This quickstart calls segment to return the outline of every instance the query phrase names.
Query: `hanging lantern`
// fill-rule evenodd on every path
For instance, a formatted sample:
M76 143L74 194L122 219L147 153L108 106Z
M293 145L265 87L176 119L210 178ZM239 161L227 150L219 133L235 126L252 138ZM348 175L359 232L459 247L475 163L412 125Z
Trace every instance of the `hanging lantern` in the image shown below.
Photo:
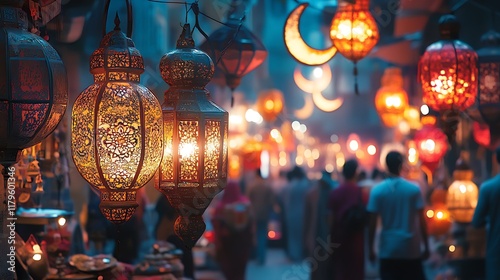
M472 131L473 137L476 143L483 147L487 148L488 149L494 149L495 147L491 145L490 136L490 129L488 125L486 124L481 123L477 122L473 122Z
M454 141L454 136L459 120L459 113L465 110L474 104L477 93L477 78L478 74L477 65L477 56L473 49L465 43L458 39L460 25L456 18L452 15L446 15L440 18L439 29L440 27L441 40L430 45L419 61L419 79L422 85L423 95L423 102L433 109L441 113L443 120L443 129L447 135L450 142Z
M420 118L420 113L418 109L416 107L412 106L408 106L405 110L403 114L403 117L410 127L411 130L417 130L422 128L422 124Z
M283 110L284 104L283 93L276 89L270 89L272 90L267 90L260 92L256 103L257 110L264 120L268 122L274 122L278 116Z
M440 236L448 234L450 229L451 229L452 223L449 212L444 204L438 203L439 204L434 204L426 209L427 226L428 234L435 236Z
M19 160L21 151L42 141L55 129L64 115L67 105L68 86L66 71L61 58L53 47L41 37L27 31L28 25L28 19L26 13L20 8L24 1L15 1L3 1L0 5L0 48L2 52L0 60L0 118L3 123L0 127L0 162L4 164L11 164Z
M478 186L472 182L474 174L468 165L461 159L457 163L457 165L453 175L455 181L450 186L448 189L448 193L446 202L449 211L454 220L458 222L465 223L471 223L478 200Z
M409 107L407 94L403 87L403 80L400 68L393 67L386 69L382 78L381 83L382 87L377 92L375 98L375 107L384 125L388 127L394 127L400 123L404 118L405 110Z
M339 52L346 58L354 62L354 74L356 78L355 85L355 91L358 95L357 74L357 62L367 56L377 43L379 39L379 32L375 21L369 10L370 0L358 0L354 1L340 0L336 13L332 21L330 29L330 36L333 43Z
M419 157L420 161L428 168L432 171L438 166L440 161L444 156L448 149L447 137L442 131L442 130L436 127L428 125L425 125L423 128L415 133L414 139Z
M98 49L94 51L90 59L90 71L94 77L94 83L82 92L75 102L72 114L72 135L71 144L73 159L80 174L88 181L90 185L100 192L100 209L104 216L113 223L121 223L129 220L137 207L136 192L151 179L160 163L162 148L162 130L161 108L159 102L151 91L139 83L141 74L144 70L143 58L130 38L130 27L127 36L119 29L120 20L116 16L114 30L105 35Z
M209 92L204 88L214 74L214 64L207 54L195 48L194 41L191 36L190 25L185 23L182 33L177 42L177 48L163 56L160 63L160 70L162 77L170 87L165 93L165 97L163 105L164 148L163 159L159 169L158 181L156 185L157 189L163 193L180 215L175 222L175 232L183 241L186 246L193 247L205 230L205 224L202 215L214 196L225 188L228 173L228 114L208 99Z
M494 147L500 145L500 33L491 30L482 36L481 41L483 47L477 51L479 64L479 96L478 109L483 119L489 126L491 138L491 146Z
M229 12L228 19L224 26L214 32L209 36L208 40L203 43L200 48L207 53L210 54L213 61L219 61L217 67L224 73L227 86L233 91L239 86L242 77L246 75L262 64L267 56L267 51L262 43L249 29L242 25L240 16L238 18L238 9L244 8L244 5L237 5L238 1L233 0Z

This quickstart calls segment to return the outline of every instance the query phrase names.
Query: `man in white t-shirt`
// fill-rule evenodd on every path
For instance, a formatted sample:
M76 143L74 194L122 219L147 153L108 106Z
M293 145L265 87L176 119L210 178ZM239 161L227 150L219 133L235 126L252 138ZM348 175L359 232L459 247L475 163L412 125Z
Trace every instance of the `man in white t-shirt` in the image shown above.
M421 192L418 186L400 177L403 164L403 156L399 152L393 151L386 156L386 162L388 169L389 177L374 187L371 192L367 208L371 214L369 230L369 244L370 260L374 262L376 258L374 247L375 232L378 218L381 217L382 229L379 244L380 276L382 280L426 280L421 261L428 258L429 254L425 217L423 211L424 205ZM421 240L424 244L424 250L421 252Z

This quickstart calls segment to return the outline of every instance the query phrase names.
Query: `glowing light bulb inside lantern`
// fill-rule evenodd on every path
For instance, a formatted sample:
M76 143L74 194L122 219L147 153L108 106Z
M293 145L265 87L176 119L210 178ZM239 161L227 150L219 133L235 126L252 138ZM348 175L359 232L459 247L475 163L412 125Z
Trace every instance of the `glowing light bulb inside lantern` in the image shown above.
M269 111L273 110L274 106L274 101L272 100L268 100L265 102L265 106L266 110L270 110Z
M436 218L440 220L444 218L444 216L443 212L439 211L436 213Z
M429 107L427 107L429 106L425 104L420 107L420 112L421 110L422 115L428 115L430 111Z
M58 220L59 227L60 226L64 226L66 223L66 219L64 217L60 217Z
M349 149L352 151L357 151L359 149L359 145L358 141L354 140L351 140L349 143Z
M278 139L280 136L281 138L281 136L280 132L276 129L272 129L270 133L271 137L274 139Z
M459 189L462 194L465 194L467 191L467 187L466 186L462 184L462 185L459 186Z
M368 154L373 156L374 155L375 155L377 150L375 146L373 145L369 145L367 148L367 152Z
M428 210L426 213L427 217L429 218L433 218L435 213L434 212L433 210Z
M192 157L195 153L198 148L196 144L192 143L182 143L179 147L179 155L180 155L182 159L186 159Z
M424 150L431 152L433 152L435 149L436 145L435 141L431 139L427 139L421 143L421 149Z
M417 156L417 152L415 148L413 147L412 147L408 149L408 162L412 165L416 165L418 160Z
M314 67L313 74L313 78L315 79L319 79L323 77L323 71L321 67L316 67L315 69Z
M455 253L456 247L454 245L450 245L449 247L449 251L453 253L454 251Z
M34 244L32 248L33 248L33 257L32 255L33 260L38 261L40 261L42 257L42 251L39 245L38 244Z
M386 98L385 102L387 107L391 109L396 109L401 107L402 105L402 101L400 97L396 96L390 96Z

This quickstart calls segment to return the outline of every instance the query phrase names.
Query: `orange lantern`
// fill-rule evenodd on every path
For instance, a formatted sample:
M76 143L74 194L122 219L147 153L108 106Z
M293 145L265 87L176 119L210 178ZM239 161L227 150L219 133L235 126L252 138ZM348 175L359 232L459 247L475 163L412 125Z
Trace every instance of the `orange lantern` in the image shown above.
M284 101L282 92L276 89L272 89L270 90L266 90L261 92L257 100L257 110L266 122L273 122L282 111L284 106Z
M381 80L382 87L377 91L375 98L375 106L384 125L388 127L394 127L400 123L403 119L405 111L409 106L407 94L403 87L403 80L400 68L392 67L385 70L384 74Z
M473 136L474 140L481 146L490 149L492 149L491 145L490 130L489 126L486 124L477 122L473 122L473 130L472 128Z
M412 130L417 130L422 128L422 124L420 118L420 113L418 109L416 107L412 106L408 106L405 110L403 114L403 118L408 124Z
M452 222L450 218L450 214L446 208L445 204L438 203L426 209L427 226L428 234L431 235L438 236L447 234L451 228Z
M431 205L444 204L446 203L447 191L447 190L441 188L437 188L433 190L430 199Z
M418 152L419 158L424 165L432 171L437 167L441 159L446 153L448 149L447 137L442 131L442 130L436 127L428 125L425 125L422 129L416 132L414 139L416 146Z
M467 164L460 158L455 169L453 176L455 180L449 187L446 201L449 212L455 221L463 223L471 223L478 200L478 187L472 180L474 176L473 172Z

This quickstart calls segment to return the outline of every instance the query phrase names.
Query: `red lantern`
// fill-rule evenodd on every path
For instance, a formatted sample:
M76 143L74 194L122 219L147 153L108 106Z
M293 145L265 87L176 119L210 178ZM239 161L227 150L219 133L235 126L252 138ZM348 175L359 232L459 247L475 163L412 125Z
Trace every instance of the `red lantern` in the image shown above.
M237 1L233 1L229 13L228 20L225 25L211 34L208 40L201 45L202 50L211 55L214 62L220 60L217 66L225 75L226 85L232 90L239 86L242 77L252 71L263 63L267 56L267 50L259 39L247 28L241 24L241 19L237 17L236 12L239 7L236 4Z
M447 137L442 131L442 130L436 127L428 125L425 125L422 129L416 132L414 140L418 151L419 157L422 163L428 167L431 171L435 170L441 159L446 153L448 149Z
M451 228L452 222L450 218L450 214L447 209L445 204L439 203L426 209L427 228L429 235L439 236L447 234Z
M474 140L481 146L490 149L494 148L495 147L491 147L490 129L488 125L483 123L475 122L473 122L473 130L472 132Z
M478 109L485 123L489 125L491 140L490 145L495 146L500 145L500 33L494 31L490 31L482 36L481 41L483 47L478 51L479 65L479 96Z

